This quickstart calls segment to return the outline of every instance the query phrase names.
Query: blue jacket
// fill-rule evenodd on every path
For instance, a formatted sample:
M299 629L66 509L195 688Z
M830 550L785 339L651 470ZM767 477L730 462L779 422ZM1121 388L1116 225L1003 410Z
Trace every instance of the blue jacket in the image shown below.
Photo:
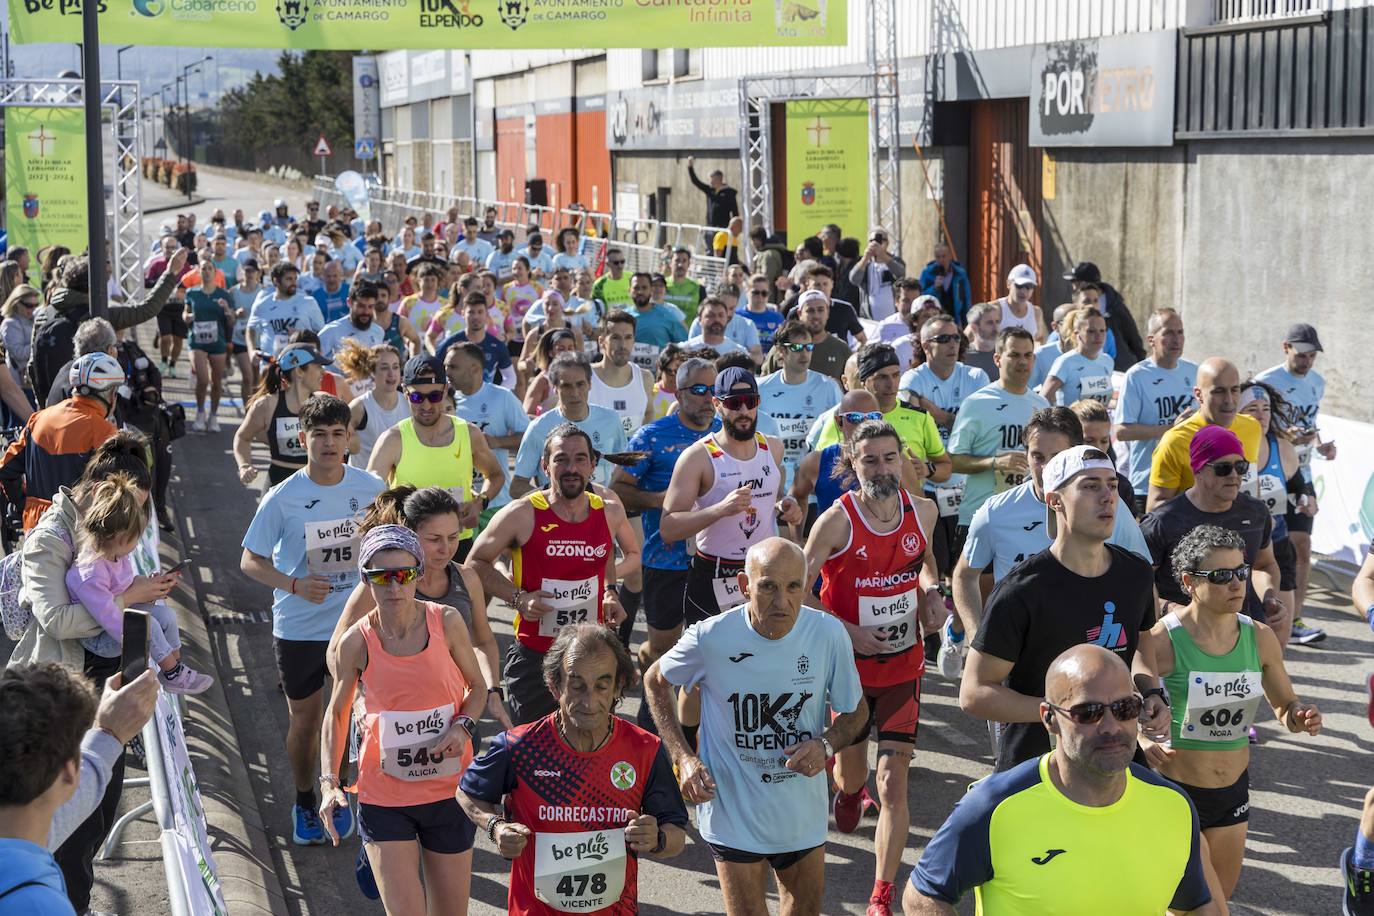
M52 855L40 847L24 840L12 838L0 838L0 916L74 916L74 909L68 899L63 876Z
M951 262L953 278L948 291L936 290L936 275L937 263L932 260L923 269L919 278L922 293L935 296L950 309L958 325L962 328L966 323L968 312L972 306L970 281L966 270L956 261ZM945 299L952 295L952 303Z

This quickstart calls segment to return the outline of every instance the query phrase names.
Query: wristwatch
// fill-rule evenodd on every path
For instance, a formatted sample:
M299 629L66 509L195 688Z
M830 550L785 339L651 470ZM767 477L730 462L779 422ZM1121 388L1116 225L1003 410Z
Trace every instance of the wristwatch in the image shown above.
M663 829L660 827L657 832L657 842L656 846L649 850L649 854L656 855L662 853L666 845L666 837Z
M1171 703L1169 695L1166 689L1162 687L1154 687L1141 692L1142 700L1147 699L1152 696L1159 696L1167 707L1171 707Z
M465 715L457 715L454 720L457 724L461 726L466 730L470 737L471 741L475 748L480 738L477 722L472 717Z
M828 759L835 755L835 750L831 742L824 735L819 738L825 754Z

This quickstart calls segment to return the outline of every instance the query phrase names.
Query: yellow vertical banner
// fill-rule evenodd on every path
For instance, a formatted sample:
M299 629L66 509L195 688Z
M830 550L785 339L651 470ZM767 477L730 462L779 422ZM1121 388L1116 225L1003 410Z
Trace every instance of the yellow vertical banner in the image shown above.
M864 239L869 231L869 160L868 156L869 102L863 99L823 99L786 102L787 220L791 236L795 238L813 234L828 222L838 225L844 235Z
M40 249L54 244L66 246L73 252L82 252L88 245L84 111L80 108L11 106L4 108L6 223L9 247L25 246L33 253L30 282L37 286Z

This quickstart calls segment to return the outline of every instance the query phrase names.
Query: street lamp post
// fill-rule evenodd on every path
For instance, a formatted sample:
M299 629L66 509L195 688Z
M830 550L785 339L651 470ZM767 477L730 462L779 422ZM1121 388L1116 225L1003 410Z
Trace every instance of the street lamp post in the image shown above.
M183 109L184 122L183 137L185 143L184 156L189 166L193 159L191 146L192 136L190 118L190 92L189 77L192 72L200 71L201 65L214 59L212 55L207 55L183 67L181 75L178 79L183 87L185 102ZM188 199L192 196L189 177L186 186L186 194Z

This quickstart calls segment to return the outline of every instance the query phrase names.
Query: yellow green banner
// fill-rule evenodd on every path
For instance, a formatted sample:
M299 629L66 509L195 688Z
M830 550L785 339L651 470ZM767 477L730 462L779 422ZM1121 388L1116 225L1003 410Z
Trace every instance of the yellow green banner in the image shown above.
M78 253L87 248L88 240L84 114L82 108L8 106L4 108L6 223L9 247L24 246L32 253L30 284L37 285L40 249L55 243Z
M99 3L101 44L318 49L529 49L682 47L685 35L695 47L804 46L845 44L847 0L483 0L92 0ZM81 0L9 0L11 34L18 43L81 42Z
M786 102L787 223L790 237L797 238L816 233L824 224L835 223L844 235L864 239L868 232L869 161L868 154L869 102L862 99L822 99Z

